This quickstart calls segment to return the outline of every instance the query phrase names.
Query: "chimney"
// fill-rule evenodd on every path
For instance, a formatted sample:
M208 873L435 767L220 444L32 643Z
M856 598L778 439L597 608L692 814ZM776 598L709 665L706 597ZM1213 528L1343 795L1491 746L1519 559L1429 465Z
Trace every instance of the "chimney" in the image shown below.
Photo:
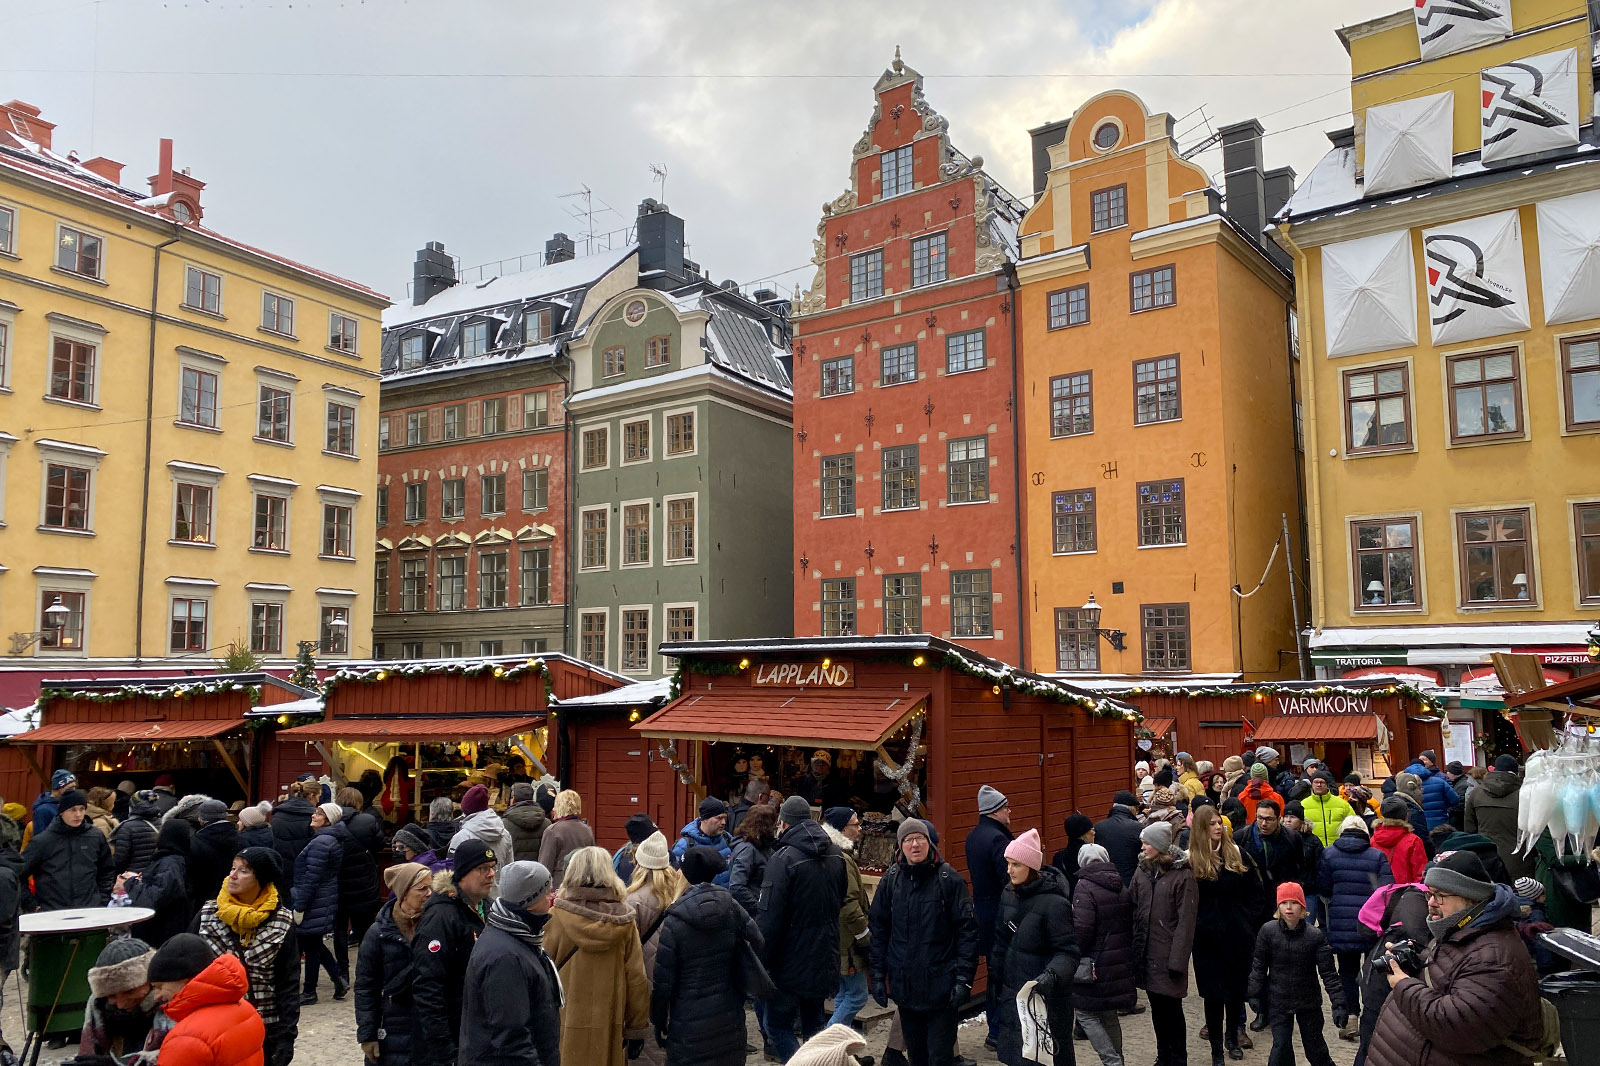
M1294 193L1296 174L1292 167L1285 166L1266 173L1264 183L1266 206L1265 214L1269 220L1278 214Z
M82 162L81 167L114 184L120 184L122 172L124 165L106 157L99 156Z
M665 205L648 198L641 202L636 223L636 237L639 248L639 270L641 274L652 271L662 271L675 278L685 279L684 238L684 221L671 213Z
M1061 143L1065 138L1066 132L1070 119L1064 119L1041 126L1029 131L1032 145L1032 158L1035 202L1041 196L1046 186L1047 175L1050 169L1049 148Z
M173 142L171 138L162 138L159 143L159 158L158 173L148 178L152 197L169 196L168 202L156 210L167 217L179 217L174 205L181 201L186 209L179 221L198 221L201 217L200 195L206 184L191 177L187 168L178 173L174 171L172 162L173 152Z
M446 253L443 244L439 242L430 242L418 251L414 266L413 305L420 307L434 296L457 284L456 264L453 257Z
M545 243L545 249L544 260L546 265L570 261L575 258L575 241L563 232L556 232L552 238Z
M35 143L41 148L47 150L51 148L52 134L55 124L42 120L40 108L22 101L14 99L0 105L0 115L4 116L0 126L0 132L10 132Z
M1258 244L1261 240L1266 223L1266 204L1262 142L1263 127L1256 120L1251 119L1220 128L1225 178L1226 211Z

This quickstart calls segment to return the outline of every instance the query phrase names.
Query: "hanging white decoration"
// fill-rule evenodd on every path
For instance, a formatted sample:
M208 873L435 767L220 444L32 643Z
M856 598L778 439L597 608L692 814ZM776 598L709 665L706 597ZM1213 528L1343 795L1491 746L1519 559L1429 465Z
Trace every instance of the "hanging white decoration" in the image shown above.
M1511 0L1416 0L1414 12L1421 58L1428 60L1455 53L1512 35Z
M1530 324L1518 211L1512 210L1451 223L1423 231L1424 266L1427 285L1432 340L1436 344L1448 344L1528 330Z
M1578 55L1574 48L1561 52L1546 54L1483 70L1481 75L1482 137L1481 160L1486 164L1578 144L1579 99Z

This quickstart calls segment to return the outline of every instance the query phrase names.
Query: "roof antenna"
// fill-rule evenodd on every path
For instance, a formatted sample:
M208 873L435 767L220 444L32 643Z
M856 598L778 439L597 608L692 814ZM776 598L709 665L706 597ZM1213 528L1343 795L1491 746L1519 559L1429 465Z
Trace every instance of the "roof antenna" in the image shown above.
M652 175L652 181L660 186L657 198L665 207L666 203L665 192L665 183L669 169L665 163L650 163L648 167Z

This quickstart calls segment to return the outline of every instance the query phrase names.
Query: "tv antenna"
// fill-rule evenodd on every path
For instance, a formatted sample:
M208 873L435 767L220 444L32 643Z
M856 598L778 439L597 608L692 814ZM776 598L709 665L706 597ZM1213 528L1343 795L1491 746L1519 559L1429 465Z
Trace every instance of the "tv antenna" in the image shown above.
M582 183L578 191L557 195L562 200L582 200L582 205L573 204L568 206L568 213L585 223L585 229L582 235L585 245L585 255L593 254L593 242L598 235L595 230L594 219L596 211L595 204L596 199L590 187ZM601 198L599 211L618 214L614 209Z
M650 163L648 168L652 175L652 181L660 186L658 200L665 205L665 183L668 173L668 166L663 163Z

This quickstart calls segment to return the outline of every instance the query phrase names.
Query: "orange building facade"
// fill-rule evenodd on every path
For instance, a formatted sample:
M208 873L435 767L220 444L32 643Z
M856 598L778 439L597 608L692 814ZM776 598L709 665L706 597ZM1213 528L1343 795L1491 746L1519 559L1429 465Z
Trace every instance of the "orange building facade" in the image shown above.
M1288 561L1302 559L1291 327L1292 277L1258 242L1272 201L1292 187L1293 172L1261 170L1259 125L1249 121L1222 131L1230 201L1226 211L1205 170L1180 156L1169 114L1151 114L1133 94L1113 90L1085 102L1067 122L1035 130L1037 200L1021 225L1018 315L1021 343L1026 615L1032 669L1067 673L1240 675L1246 680L1297 676L1297 650ZM1100 636L1083 607L1092 596L1102 610L1098 629L1122 631L1125 651Z

